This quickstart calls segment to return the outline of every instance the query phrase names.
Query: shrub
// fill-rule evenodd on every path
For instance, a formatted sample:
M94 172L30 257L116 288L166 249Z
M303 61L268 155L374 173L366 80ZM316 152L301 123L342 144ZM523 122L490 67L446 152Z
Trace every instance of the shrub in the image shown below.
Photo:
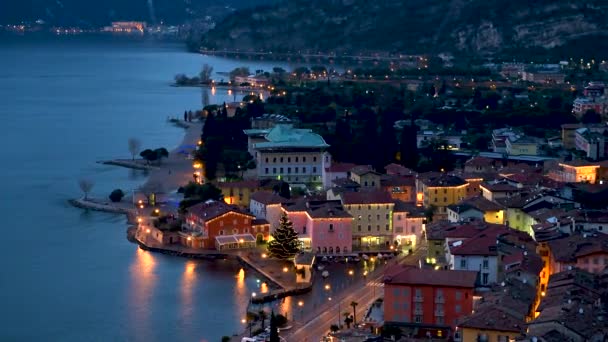
M231 338L228 336L222 336L221 341L222 342L230 342Z
M113 202L120 202L125 195L123 191L120 189L114 189L109 196L109 199Z
M276 322L279 327L286 325L288 321L286 317L284 315L278 314L275 317Z

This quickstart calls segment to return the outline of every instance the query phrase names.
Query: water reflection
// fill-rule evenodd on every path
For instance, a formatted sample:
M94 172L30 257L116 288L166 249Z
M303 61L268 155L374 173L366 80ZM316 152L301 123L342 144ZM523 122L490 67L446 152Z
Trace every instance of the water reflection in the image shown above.
M154 289L156 284L157 276L155 273L156 263L155 257L151 253L138 248L133 262L130 267L131 283L129 299L130 313L133 316L131 320L136 336L144 340L151 340L150 333L154 330L150 320L150 314L152 310L150 310L151 300L154 294Z
M196 269L197 263L193 260L187 260L184 264L184 270L182 275L181 288L180 292L182 305L181 304L182 313L182 317L186 322L190 322L193 318L194 304L194 296L195 288L198 276Z

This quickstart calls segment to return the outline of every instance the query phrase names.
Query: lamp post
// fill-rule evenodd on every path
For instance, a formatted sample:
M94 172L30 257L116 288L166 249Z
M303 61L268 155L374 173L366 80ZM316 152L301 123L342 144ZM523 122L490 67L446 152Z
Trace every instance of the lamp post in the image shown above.
M303 320L303 308L304 302L299 300L298 305L300 308L300 320Z

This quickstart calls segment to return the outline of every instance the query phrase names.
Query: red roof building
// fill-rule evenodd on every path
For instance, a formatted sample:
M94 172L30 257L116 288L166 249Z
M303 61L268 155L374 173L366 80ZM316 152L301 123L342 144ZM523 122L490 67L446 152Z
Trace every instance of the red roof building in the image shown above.
M386 270L384 280L384 314L385 324L395 326L410 328L415 332L416 337L433 337L446 338L451 335L454 330L458 320L470 314L473 308L473 292L478 272L470 271L456 271L421 269L409 266L396 265Z

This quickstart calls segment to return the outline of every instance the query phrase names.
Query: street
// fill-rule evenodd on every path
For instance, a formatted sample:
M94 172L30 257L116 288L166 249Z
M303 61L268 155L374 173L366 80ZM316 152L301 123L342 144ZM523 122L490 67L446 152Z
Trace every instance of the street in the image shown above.
M330 325L339 323L343 324L344 317L342 313L347 312L352 313L352 308L349 304L354 301L358 303L356 310L357 322L361 322L365 315L369 307L375 300L383 295L382 280L385 266L379 268L371 274L369 274L365 282L359 282L346 289L341 294L338 294L326 303L307 315L304 320L305 324L298 324L285 337L287 341L318 342L329 330ZM412 255L401 255L396 258L388 261L388 265L395 264L406 264L418 266L418 261L426 254L426 247L416 249Z

